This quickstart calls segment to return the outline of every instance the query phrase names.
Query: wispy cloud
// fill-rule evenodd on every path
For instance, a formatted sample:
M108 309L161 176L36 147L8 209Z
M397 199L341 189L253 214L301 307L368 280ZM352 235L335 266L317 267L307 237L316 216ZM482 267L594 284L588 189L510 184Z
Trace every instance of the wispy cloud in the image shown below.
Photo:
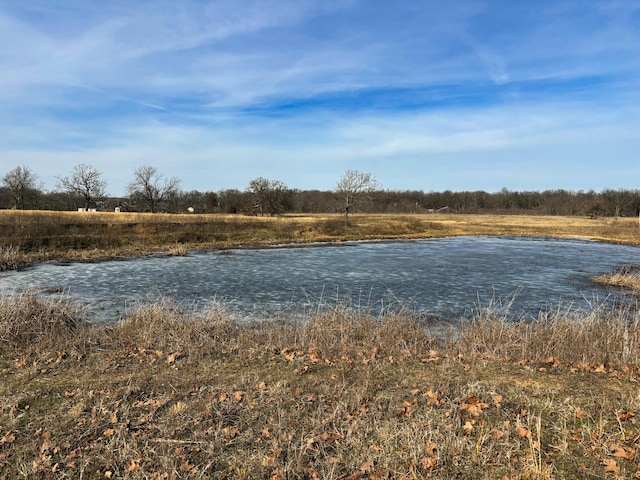
M565 185L576 188L616 187L596 172L571 177L582 161L598 154L616 169L620 186L634 186L632 157L640 144L640 10L635 1L585 3L577 0L520 2L462 0L449 5L433 1L398 4L381 0L276 0L228 0L142 1L36 0L0 3L0 27L5 45L0 52L0 117L0 171L22 163L32 166L50 188L52 175L83 160L104 167L110 192L120 194L134 166L148 162L182 178L184 188L213 189L228 187L244 188L250 179L259 175L280 179L298 188L333 188L335 178L348 168L370 169L389 188L492 188L531 179L531 189ZM545 166L551 174L526 175L533 165ZM573 168L550 168L550 157ZM492 162L491 158L510 159L510 163ZM609 150L616 158L604 158Z

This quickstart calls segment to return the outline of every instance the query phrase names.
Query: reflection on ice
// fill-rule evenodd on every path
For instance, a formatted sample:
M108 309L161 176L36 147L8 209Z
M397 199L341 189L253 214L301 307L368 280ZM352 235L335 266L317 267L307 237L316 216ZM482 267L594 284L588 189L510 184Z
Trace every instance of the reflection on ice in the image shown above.
M62 291L87 303L91 311L105 320L116 320L136 303L169 297L180 303L205 307L213 301L221 302L245 315L283 312L309 314L329 306L344 304L376 313L401 308L443 318L470 314L478 303L486 304L492 299L510 299L512 313L529 315L561 305L586 308L594 298L604 299L608 294L589 280L591 276L610 271L618 265L637 262L639 250L633 247L574 240L555 240L536 238L457 237L445 239L404 242L359 243L340 248L334 246L289 248L240 249L222 254L216 251L192 253L184 257L149 257L96 263L42 264L22 271L0 273L0 293L26 288L46 293Z

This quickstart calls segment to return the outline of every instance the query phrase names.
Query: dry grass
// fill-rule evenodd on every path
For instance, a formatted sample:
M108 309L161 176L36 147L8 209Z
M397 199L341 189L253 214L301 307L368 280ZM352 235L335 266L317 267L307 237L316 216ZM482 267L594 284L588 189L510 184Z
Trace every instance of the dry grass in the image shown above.
M0 299L0 478L166 479L183 478L343 478L478 478L539 479L562 478L640 478L640 463L636 453L640 439L638 381L640 377L640 317L636 306L612 311L596 305L588 315L559 311L533 320L512 322L490 307L446 334L434 336L431 323L404 312L374 318L342 306L304 320L285 317L244 324L219 304L203 312L180 308L169 301L139 307L111 326L88 323L83 310L62 296L50 300L24 293ZM408 215L353 215L347 224L341 216L296 216L265 218L213 215L166 215L22 212L0 212L0 245L16 245L29 262L50 258L88 258L157 252L184 254L188 249L276 243L464 235L532 235L587 238L640 245L640 234L635 220L508 216Z
M404 314L375 318L341 307L298 323L283 318L248 324L239 322L219 304L204 312L181 309L170 302L142 306L112 326L87 326L64 299L45 300L24 294L0 302L3 329L0 351L0 475L4 478L115 478L133 479L214 478L480 478L538 479L555 478L630 478L640 475L636 453L640 437L638 384L640 369L637 344L640 334L638 311L609 312L597 309L585 317L555 316L511 324L487 311L460 326L454 335L433 337L426 321Z
M483 355L515 361L523 359L541 362L554 358L573 364L595 363L621 365L640 365L640 313L635 306L626 305L611 309L603 306L594 308L590 313L564 312L560 309L550 313L540 313L539 318L516 321L509 321L503 316L494 314L491 310L480 313L471 320L462 322L455 343L460 352L466 354Z
M594 278L594 280L605 285L608 285L616 287L621 287L630 290L636 294L640 294L640 265L625 265L617 269L612 273L602 275Z
M187 215L22 211L0 211L0 245L12 245L20 249L25 260L36 261L53 258L82 259L167 252L180 255L191 249L236 247L242 245L254 245L376 239L445 237L455 235L513 235L581 238L640 245L640 230L635 219L615 218L590 219L577 217L474 215L352 215L347 223L341 215L293 215L278 217L250 217L235 215Z
M23 351L30 349L36 351L54 348L63 348L67 341L71 339L77 329L84 327L85 321L83 309L62 295L53 300L48 300L41 297L24 293L18 293L14 295L0 297L0 352L8 352Z
M21 253L19 248L10 244L8 245L0 245L0 272L10 270L17 270L25 261L25 257Z

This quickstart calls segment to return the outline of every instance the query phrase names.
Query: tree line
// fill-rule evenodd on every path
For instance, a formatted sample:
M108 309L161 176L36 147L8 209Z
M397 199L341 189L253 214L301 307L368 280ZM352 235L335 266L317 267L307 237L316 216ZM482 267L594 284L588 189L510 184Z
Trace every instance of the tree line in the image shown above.
M36 174L28 167L18 166L4 174L0 187L0 208L56 210L94 209L102 211L119 211L185 213L231 213L253 215L276 215L288 213L341 213L347 216L352 212L375 213L429 213L442 212L467 213L519 213L549 215L636 216L640 215L640 190L608 189L600 191L571 191L562 189L539 191L513 191L505 188L498 192L472 191L456 191L384 190L370 173L349 170L339 179L332 190L302 190L289 187L280 181L259 177L250 181L245 190L229 189L211 191L181 190L179 178L165 176L157 168L146 165L137 168L127 188L125 197L114 197L107 195L102 172L87 164L81 164L74 167L68 176L58 177L55 190L45 191Z

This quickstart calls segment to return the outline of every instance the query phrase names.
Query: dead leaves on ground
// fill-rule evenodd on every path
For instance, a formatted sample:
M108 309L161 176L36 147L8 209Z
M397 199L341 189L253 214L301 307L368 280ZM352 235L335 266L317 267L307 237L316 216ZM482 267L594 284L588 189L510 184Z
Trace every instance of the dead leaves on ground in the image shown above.
M393 369L404 359L400 354L391 359L377 351L362 356L360 361L327 358L318 350L285 349L269 352L268 361L277 361L288 372L307 373L298 386L278 387L260 378L226 389L205 385L184 393L167 387L164 393L133 388L125 390L88 390L67 386L59 392L59 400L74 406L77 423L78 441L64 440L47 431L38 432L32 468L44 476L54 473L72 478L75 467L88 460L142 440L163 446L177 444L171 455L176 459L175 470L187 477L203 471L203 464L198 461L206 447L214 444L219 451L233 451L241 445L264 451L263 465L275 478L288 476L286 459L293 448L304 460L305 474L310 478L322 478L321 466L333 462L344 478L372 478L388 476L383 459L404 454L405 445L393 445L373 435L361 448L366 454L346 468L349 458L339 453L349 449L361 429L385 421L425 432L425 441L405 463L408 477L422 477L451 471L461 455L498 463L501 448L513 449L514 468L526 469L534 454L551 465L559 455L569 456L577 452L591 461L589 468L601 475L627 475L638 470L637 444L640 436L632 408L611 412L596 411L592 406L565 406L561 414L568 424L564 433L565 445L544 431L549 425L543 421L543 433L535 427L541 414L522 396L514 399L506 388L498 392L472 386L462 393L444 379L442 383L386 386L384 396L371 384L360 397L349 397L339 389L326 388L338 384L342 369L322 376L313 376L338 362L357 365L375 362L394 363ZM132 451L104 464L102 475L120 478L124 472L137 475L154 470L153 459L143 451ZM185 365L186 352L179 349L169 354L155 350L138 349L130 351L129 356L168 369ZM25 433L3 423L0 427L0 468L11 461L11 453L16 443L26 442ZM284 425L281 419L262 418L261 423L248 421L283 406L301 415ZM594 422L603 418L617 425L618 436L594 433ZM441 361L445 358L434 350L419 360L423 364ZM171 430L159 438L157 433L162 422L172 422ZM544 368L560 368L558 359L550 359ZM311 426L302 424L311 416L319 420ZM440 437L429 436L434 424L439 431ZM14 407L25 413L25 402ZM465 362L465 358L453 358L452 362ZM532 399L542 394L531 392Z

